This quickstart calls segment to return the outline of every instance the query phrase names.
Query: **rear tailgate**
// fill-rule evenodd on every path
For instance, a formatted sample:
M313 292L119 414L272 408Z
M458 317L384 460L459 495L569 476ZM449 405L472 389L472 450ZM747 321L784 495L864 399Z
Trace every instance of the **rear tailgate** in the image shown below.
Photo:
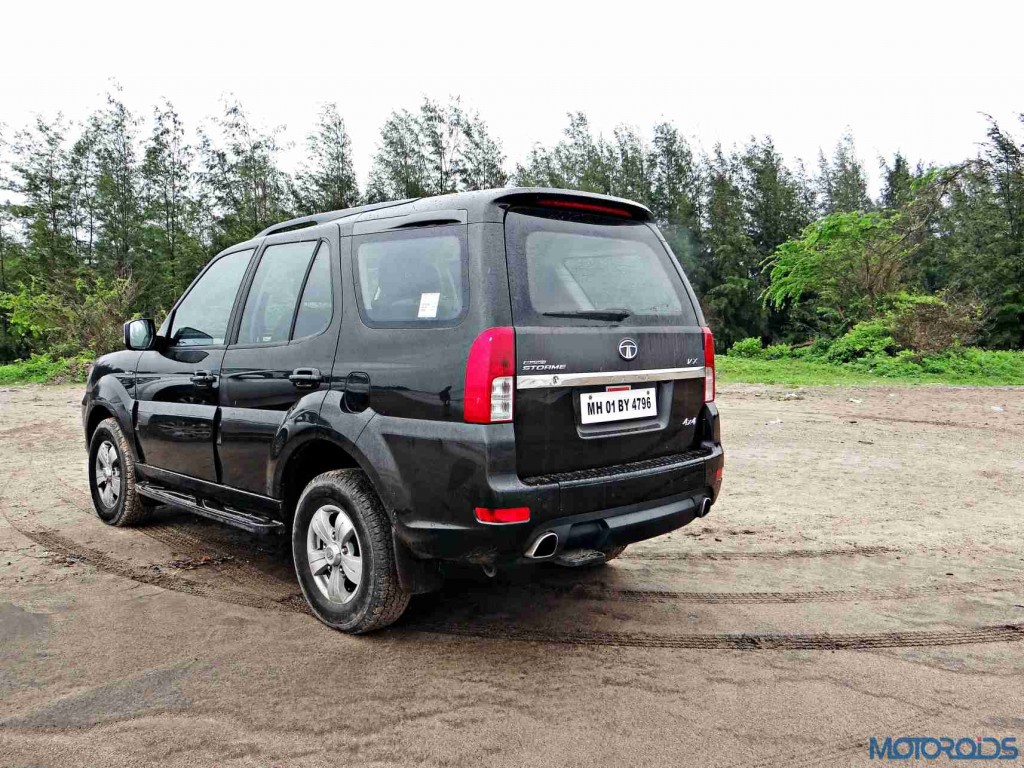
M587 470L618 467L635 462L668 464L672 457L687 453L699 441L697 423L704 400L703 337L698 317L675 260L649 225L634 219L563 210L524 209L512 209L506 216L506 241L518 364L514 417L518 475L529 482L587 477Z

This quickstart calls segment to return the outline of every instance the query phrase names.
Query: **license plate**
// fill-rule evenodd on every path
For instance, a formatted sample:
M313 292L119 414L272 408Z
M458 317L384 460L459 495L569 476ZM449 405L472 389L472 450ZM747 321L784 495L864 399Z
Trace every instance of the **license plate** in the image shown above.
M625 389L609 388L613 391L586 393L581 394L580 404L581 408L581 423L586 424L635 419L657 416L655 387L639 389Z

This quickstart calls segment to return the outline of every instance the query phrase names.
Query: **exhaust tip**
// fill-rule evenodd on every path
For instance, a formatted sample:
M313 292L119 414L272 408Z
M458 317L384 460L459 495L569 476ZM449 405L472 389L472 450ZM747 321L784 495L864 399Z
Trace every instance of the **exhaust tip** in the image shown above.
M709 513L712 505L710 498L704 496L698 504L697 515L698 518L703 518Z
M527 558L537 559L549 557L555 553L558 545L558 535L551 531L547 531L538 537L526 553Z

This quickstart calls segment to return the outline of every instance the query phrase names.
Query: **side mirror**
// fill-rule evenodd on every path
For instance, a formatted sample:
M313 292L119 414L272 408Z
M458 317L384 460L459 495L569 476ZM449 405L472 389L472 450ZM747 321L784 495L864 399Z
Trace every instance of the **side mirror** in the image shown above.
M153 347L156 336L156 329L154 321L148 318L129 321L124 324L124 342L127 349L134 350L147 350Z

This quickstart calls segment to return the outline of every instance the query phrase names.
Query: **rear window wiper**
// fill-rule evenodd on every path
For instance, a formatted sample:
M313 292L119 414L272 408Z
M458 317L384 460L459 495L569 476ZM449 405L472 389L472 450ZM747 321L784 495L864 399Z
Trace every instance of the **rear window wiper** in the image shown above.
M587 310L556 312L544 312L542 316L561 318L578 318L611 321L620 321L627 318L632 315L631 311L624 309L607 309L605 310Z

